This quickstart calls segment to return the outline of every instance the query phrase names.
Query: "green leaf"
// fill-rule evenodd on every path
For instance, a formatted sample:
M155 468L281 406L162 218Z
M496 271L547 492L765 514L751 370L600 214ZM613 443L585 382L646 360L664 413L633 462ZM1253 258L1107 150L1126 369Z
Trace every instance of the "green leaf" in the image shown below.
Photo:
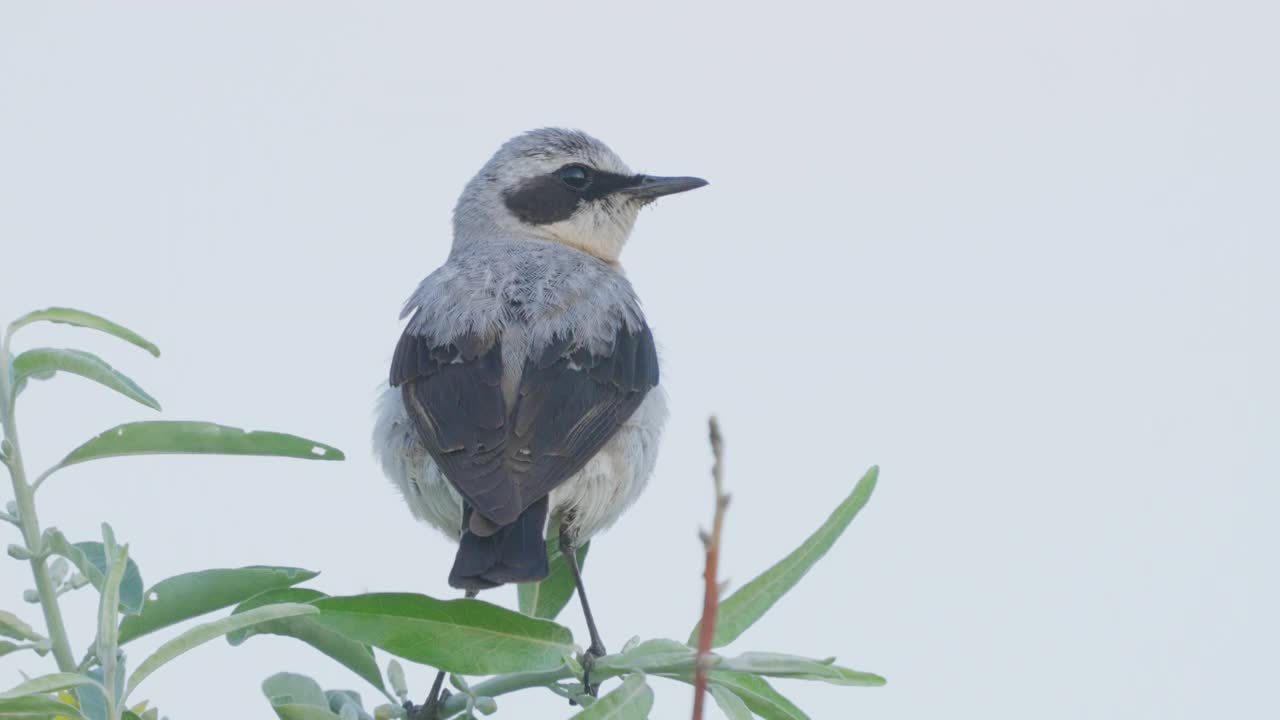
M83 351L71 349L37 348L18 355L12 362L16 385L30 377L41 378L58 371L76 374L99 383L155 410L161 410L159 403L132 380L95 355Z
M93 685L101 689L101 685L97 681L90 677L76 673L53 673L25 681L6 692L0 694L0 701L30 695L48 693L84 685Z
M68 559L101 593L108 569L103 543L90 541L71 544L57 528L49 528L44 532L42 542L52 552ZM143 583L138 566L129 558L120 589L120 608L123 613L136 614L141 609L143 597L142 591Z
M326 690L325 694L329 702L329 709L342 717L346 707L352 709L346 712L357 720L373 720L372 716L364 710L362 698L358 693L348 690Z
M786 698L779 693L764 679L750 674L713 670L708 675L709 685L720 685L731 691L741 699L752 712L764 720L808 720L808 716ZM691 671L681 673L662 673L663 676L693 685L693 679Z
M865 686L882 686L886 682L883 677L870 673L860 672L834 665L833 660L819 661L797 656L777 653L757 652L746 652L736 657L723 659L717 667L722 670L742 672L766 676L810 680L817 680L840 685Z
M295 673L281 672L268 677L262 684L262 691L273 705L289 703L329 708L329 701L325 693L315 680L307 676Z
M96 645L96 653L100 661L115 660L118 643L118 629L117 622L118 610L121 604L121 585L126 571L128 560L127 545L116 549L113 539L109 538L113 557L101 592ZM141 582L139 581L139 593L141 592ZM141 598L139 594L139 607Z
M160 581L148 590L139 613L125 618L120 625L120 645L159 629L242 602L262 592L294 585L315 577L318 573L304 569L289 567L251 566L231 569L218 568L182 574Z
M30 695L23 697L0 700L0 719L47 720L54 717L67 718L71 720L83 720L83 716L76 707L43 695Z
M722 685L711 683L708 689L713 698L721 710L729 720L754 720L754 716L743 700L730 690Z
M110 720L108 716L107 701L102 685L80 686L73 691L81 712L88 720ZM102 677L100 667L91 672L99 682Z
M638 644L634 647L619 654L607 656L598 660L596 666L602 669L614 669L650 673L688 671L692 670L696 654L693 648L673 640L653 639Z
M318 612L313 606L302 604L280 604L253 609L244 613L203 624L190 629L162 645L139 665L129 678L125 694L125 698L147 677L168 662L199 645L238 629L262 622L287 617Z
M758 620L823 557L870 498L878 477L878 467L873 466L856 485L852 492L835 510L819 529L810 536L801 546L754 579L744 585L720 603L711 647L721 647L733 641ZM700 621L690 633L688 644L696 645L700 627Z
M310 705L290 704L273 705L273 709L280 720L342 720L339 716L327 708L323 708Z
M578 720L647 720L654 698L653 690L648 686L642 673L635 673L628 676L622 684L571 718Z
M43 636L33 630L31 626L13 614L6 611L0 611L0 636L21 640L41 640Z
M228 634L227 639L231 645L238 645L251 636L261 634L270 634L296 638L304 642L340 663L380 690L385 690L382 677L372 650L369 646L351 639L320 623L312 616L287 618L262 623ZM281 603L309 603L328 596L316 590L305 588L284 588L264 592L254 596L243 602L233 611L233 615L266 605Z
M22 649L19 644L4 640L0 640L0 657L4 656Z
M569 567L559 548L559 522L554 520L548 523L546 538L549 572L546 578L536 583L522 583L517 585L519 609L522 613L535 617L552 620L559 614L572 598L576 589ZM576 553L579 569L583 567L590 543L586 542L579 546Z
M204 422L176 421L147 421L124 424L106 431L76 448L46 474L65 467L95 459L135 455L160 454L210 454L275 456L303 459L342 460L345 456L335 448L292 435L262 431L247 432L243 430Z
M54 307L29 313L9 325L9 335L25 325L38 321L44 321L67 324L93 329L108 333L146 350L154 356L159 358L160 352L155 345L128 329L102 317L87 312L69 308Z
M320 609L319 622L352 639L378 647L400 657L462 675L486 675L511 672L555 669L561 665L563 656L575 652L569 629L548 621L533 618L481 601L470 599L443 601L423 595L403 593L375 593L357 596L328 598L315 601L314 605Z

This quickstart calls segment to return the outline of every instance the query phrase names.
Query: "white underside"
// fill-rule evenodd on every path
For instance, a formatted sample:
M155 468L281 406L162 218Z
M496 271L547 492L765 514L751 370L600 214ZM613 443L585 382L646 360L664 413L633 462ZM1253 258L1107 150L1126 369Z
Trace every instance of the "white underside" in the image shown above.
M661 434L667 415L666 397L661 387L655 387L648 394L638 409L596 455L577 473L551 492L550 513L554 518L571 510L580 539L584 540L609 527L641 495L656 462ZM461 534L462 499L427 453L404 409L400 388L387 388L379 398L373 440L375 453L387 475L400 490L414 515L456 541Z

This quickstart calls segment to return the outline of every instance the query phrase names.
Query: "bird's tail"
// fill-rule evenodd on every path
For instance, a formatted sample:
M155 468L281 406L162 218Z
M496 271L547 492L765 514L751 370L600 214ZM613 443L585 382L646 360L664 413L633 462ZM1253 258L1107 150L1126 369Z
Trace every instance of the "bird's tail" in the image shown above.
M451 587L468 590L481 590L507 583L536 581L545 578L548 573L548 565L544 532L548 508L548 498L544 497L523 511L513 523L488 536L477 535L470 530L470 516L473 511L469 504L464 504L463 531L449 580Z

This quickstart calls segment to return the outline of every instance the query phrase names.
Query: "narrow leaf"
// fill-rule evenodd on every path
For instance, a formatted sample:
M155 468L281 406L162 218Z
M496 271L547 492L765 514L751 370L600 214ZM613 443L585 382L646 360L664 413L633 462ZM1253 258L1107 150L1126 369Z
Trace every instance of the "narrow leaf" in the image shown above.
M128 557L127 545L119 548L112 548L115 556L111 561L101 593L99 606L98 629L96 644L96 652L100 661L113 670L118 644L118 630L117 621L118 611L121 601L121 585L127 567ZM112 683L103 683L110 687Z
M197 646L233 631L261 622L287 617L318 612L313 606L302 604L281 604L253 609L244 613L200 625L190 629L162 645L139 665L129 678L125 694L126 698L147 677L168 662Z
M37 348L25 352L16 357L12 363L16 382L21 382L30 377L38 378L59 371L75 374L99 383L155 410L161 410L159 403L132 380L95 355L83 351L71 349Z
M511 672L555 669L561 665L563 656L574 652L571 633L567 629L552 622L533 618L481 601L468 599L443 601L422 595L403 593L377 593L366 595L320 599L313 604L322 610L316 621L354 640L375 646L400 657L462 675L486 675Z
M31 695L23 697L0 700L0 718L7 719L14 719L47 720L52 717L61 720L84 720L84 717L76 707L43 695Z
M250 566L239 568L218 568L182 574L160 581L147 590L140 613L124 618L120 625L119 643L123 644L156 630L242 602L262 592L295 585L315 577L319 573L294 567Z
M718 666L719 669L776 677L810 680L817 680L840 685L867 686L881 686L886 682L883 677L870 673L855 671L826 662L785 654L761 652L746 652L736 657L723 659Z
M328 709L311 705L293 704L280 704L272 706L279 720L341 720L340 716Z
M695 650L674 640L652 639L638 644L634 647L619 654L607 656L598 660L596 664L598 668L625 670L648 673L692 671L696 655Z
M729 720L754 720L754 716L743 700L730 690L722 685L711 683L709 687L709 691L719 707Z
M10 335L20 328L33 322L44 321L66 324L98 330L115 336L147 351L157 358L160 354L159 348L132 331L100 316L83 311L70 308L51 307L43 310L35 311L21 317L10 324L8 330Z
M641 673L635 673L628 676L622 684L583 710L571 717L577 720L647 720L653 704L654 694L645 681L645 676Z
M82 685L95 685L101 688L100 684L95 680L87 676L76 673L54 673L27 680L4 693L0 693L0 700L15 698L30 695L48 693L71 688Z
M0 657L2 657L9 654L23 649L21 645L5 640L0 640Z
M385 690L381 674L372 650L369 646L351 639L320 623L312 616L299 616L265 622L227 634L227 641L232 645L238 645L251 636L261 634L270 634L295 638L304 642L340 663L380 690ZM282 588L261 593L250 598L236 607L232 614L239 614L260 606L282 603L309 603L328 596L316 590L305 588Z
M764 679L750 674L713 670L708 675L711 685L721 685L730 690L742 700L752 712L764 720L808 720L808 716L786 698L779 693ZM693 683L692 672L672 674L663 673L664 677L676 679L689 684Z
M75 449L50 471L91 460L110 457L155 454L208 454L273 456L306 459L341 460L345 457L336 448L292 435L262 431L247 432L243 430L204 422L174 421L146 421L124 424L106 431Z
M546 540L549 569L547 577L537 583L522 583L517 586L519 609L524 614L544 619L553 620L571 600L576 589L568 564L559 549L559 522L548 522ZM580 570L583 566L590 545L588 541L580 546L576 553Z
M758 620L824 556L870 498L878 477L878 467L872 467L861 479L851 493L834 511L818 530L811 535L802 545L763 573L741 587L729 597L720 602L712 642L712 647L721 647L733 641ZM691 646L696 644L700 626L699 622L691 631L688 642Z
M43 637L39 633L35 632L31 626L13 614L6 611L0 611L0 636L21 640L38 640Z

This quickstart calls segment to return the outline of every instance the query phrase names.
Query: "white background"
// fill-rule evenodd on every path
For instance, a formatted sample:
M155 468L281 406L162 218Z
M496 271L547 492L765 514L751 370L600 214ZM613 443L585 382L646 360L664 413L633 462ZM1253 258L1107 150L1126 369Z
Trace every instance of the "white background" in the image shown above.
M701 605L699 528L710 520L706 415L723 418L733 502L727 522L723 574L738 585L794 547L874 462L884 468L878 494L828 557L735 647L828 656L890 678L881 690L778 682L813 718L1240 718L1277 716L1277 451L1280 151L1279 13L1273 2L925 2L700 6L634 2L465 8L463 3L171 2L15 3L0 5L0 317L54 304L89 308L133 327L163 347L162 360L93 333L55 327L24 330L18 346L73 345L97 351L162 400L165 416L295 432L344 448L348 462L158 458L103 461L60 472L39 495L42 520L86 540L109 518L150 583L188 569L268 563L324 570L313 585L333 594L396 589L445 596L452 547L410 517L368 451L372 402L397 337L400 302L448 252L450 208L462 186L504 139L531 127L569 124L602 137L639 171L706 176L712 185L644 212L624 259L660 340L674 416L651 490L591 554L587 579L611 650L633 635L684 638ZM330 686L372 691L327 658L285 638L256 638L237 649L216 641L153 676L141 691L175 719L271 717L257 684L275 670L305 671ZM114 423L153 415L80 379L57 379L25 394L20 421L33 470ZM561 699L535 691L501 701L505 717L567 718ZM38 620L18 596L31 580L21 563L0 562L3 606ZM662 681L654 718L687 717L691 691ZM90 642L91 592L66 600L77 648ZM32 656L0 660L0 687L45 667ZM430 671L412 668L414 693L425 692ZM584 638L575 604L563 618ZM130 648L136 664L158 636ZM490 597L514 605L511 588Z

